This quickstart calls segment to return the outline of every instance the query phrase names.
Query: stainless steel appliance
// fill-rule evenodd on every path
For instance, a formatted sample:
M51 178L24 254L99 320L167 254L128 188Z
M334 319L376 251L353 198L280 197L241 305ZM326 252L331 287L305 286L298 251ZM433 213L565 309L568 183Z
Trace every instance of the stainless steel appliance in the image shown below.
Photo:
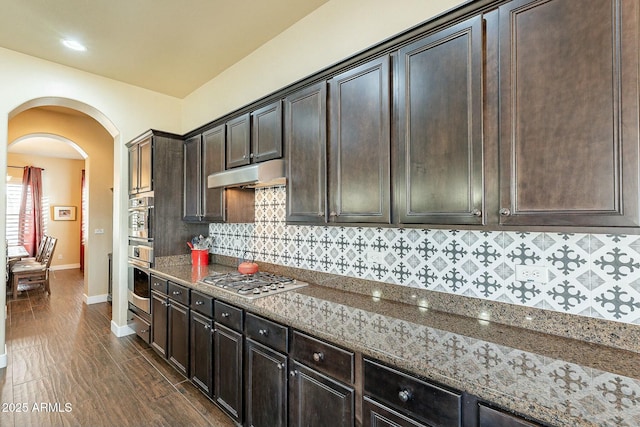
M248 299L254 299L307 286L309 284L291 278L264 272L258 272L254 274L245 275L238 272L232 272L228 273L220 273L208 276L200 281L205 284L211 285L231 293L242 296Z
M154 197L150 195L147 194L134 197L129 200L128 215L128 233L130 237L149 239L153 239L152 232L152 227L154 207L153 208Z
M128 298L130 310L144 318L150 318L150 275L149 270L154 263L153 240L152 226L154 209L153 204L154 198L152 193L146 193L129 199L129 234L128 257Z

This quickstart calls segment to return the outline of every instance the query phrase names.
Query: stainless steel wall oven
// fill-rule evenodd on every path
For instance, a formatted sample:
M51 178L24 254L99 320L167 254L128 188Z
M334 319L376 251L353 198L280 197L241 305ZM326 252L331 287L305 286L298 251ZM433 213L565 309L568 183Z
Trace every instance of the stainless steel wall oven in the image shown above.
M146 318L150 315L150 275L149 270L153 265L154 260L152 227L153 217L153 194L146 194L129 199L129 208L128 212L129 222L128 267L128 295L129 307L133 312Z

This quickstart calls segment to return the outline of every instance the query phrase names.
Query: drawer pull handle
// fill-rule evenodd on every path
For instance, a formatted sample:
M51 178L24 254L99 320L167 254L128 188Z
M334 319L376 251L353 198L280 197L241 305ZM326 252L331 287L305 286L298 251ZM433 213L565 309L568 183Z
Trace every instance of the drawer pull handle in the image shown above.
M148 329L144 329L140 330L140 333L147 333L148 331Z
M261 329L257 332L261 335L266 337L268 334L268 330L264 329Z
M199 300L195 302L195 305L203 305L204 303L204 301Z
M224 312L220 315L224 318L227 318L231 315L227 312Z
M211 328L211 326L206 324L204 326L205 331L206 330L207 330Z
M279 365L278 363L278 369L280 370L284 369L285 366L284 363L280 363Z
M175 295L179 295L183 292L181 291L173 291L172 294Z
M399 398L401 402L405 403L409 401L412 397L412 395L410 391L405 389L403 390L401 390L398 394L398 398Z
M324 360L324 354L321 352L314 352L313 355L313 360L316 362L320 362Z

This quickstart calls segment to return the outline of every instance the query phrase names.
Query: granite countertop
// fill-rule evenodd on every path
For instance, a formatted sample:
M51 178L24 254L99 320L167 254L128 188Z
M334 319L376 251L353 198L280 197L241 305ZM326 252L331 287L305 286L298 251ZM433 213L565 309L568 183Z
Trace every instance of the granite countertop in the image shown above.
M249 300L200 282L202 278L214 272L233 271L232 267L216 264L200 267L182 264L157 266L151 272L255 313L434 381L472 394L503 407L557 426L577 426L640 425L640 354L634 352L457 315L313 284L306 287L253 300Z

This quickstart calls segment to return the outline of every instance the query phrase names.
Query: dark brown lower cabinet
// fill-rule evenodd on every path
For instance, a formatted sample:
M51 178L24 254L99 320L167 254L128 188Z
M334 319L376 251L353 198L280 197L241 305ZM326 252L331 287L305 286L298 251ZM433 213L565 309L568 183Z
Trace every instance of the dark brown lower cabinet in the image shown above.
M289 426L324 427L328 426L337 427L355 426L354 415L355 392L353 388L348 386L318 372L302 365L295 361L291 361L290 366L289 401Z
M427 425L415 421L399 412L395 411L390 408L367 397L364 397L363 402L363 427L428 427Z
M151 346L157 353L166 358L167 350L167 336L168 314L168 302L167 296L156 292L152 290L151 297L151 317L152 321L151 336Z
M243 335L216 322L214 326L214 397L219 406L233 418L238 423L242 424L243 390Z
M213 393L213 319L191 311L190 322L190 348L191 352L190 365L190 378L193 383L204 392L207 396L211 397Z
M253 427L285 427L287 423L287 356L277 352L248 338L244 341L246 345L246 379L245 383L246 405L246 425Z
M170 299L168 309L168 336L167 357L170 363L181 373L189 378L189 307Z
M524 419L512 414L511 414L480 404L479 407L479 427L538 427L542 425Z

